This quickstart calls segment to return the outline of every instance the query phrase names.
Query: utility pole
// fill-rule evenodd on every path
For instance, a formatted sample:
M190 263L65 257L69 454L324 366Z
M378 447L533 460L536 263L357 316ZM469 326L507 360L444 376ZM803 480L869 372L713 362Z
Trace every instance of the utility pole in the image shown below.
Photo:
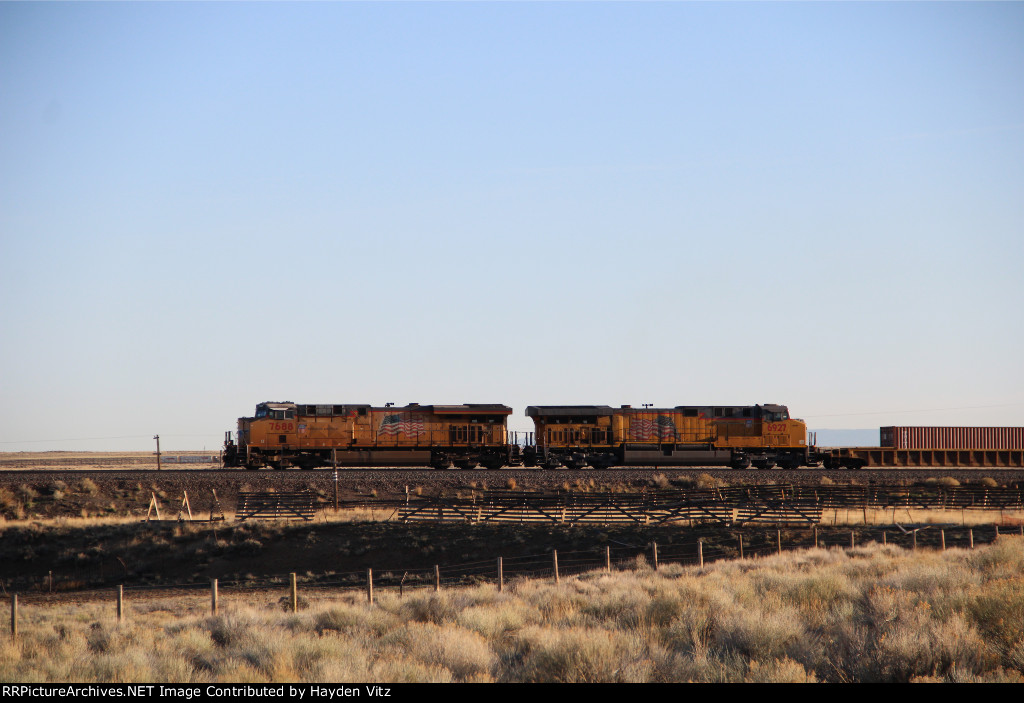
M157 452L156 450L157 464L157 470L160 471L161 469L161 464L160 441L159 443L160 438L159 435L155 435L154 438L156 440L156 444Z

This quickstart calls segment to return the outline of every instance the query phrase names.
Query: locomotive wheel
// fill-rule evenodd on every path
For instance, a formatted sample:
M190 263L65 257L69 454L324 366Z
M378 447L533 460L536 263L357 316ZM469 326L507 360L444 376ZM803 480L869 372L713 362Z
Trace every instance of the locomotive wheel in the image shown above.
M742 469L748 469L751 465L751 461L749 458L745 458L739 461L734 461L731 465L733 469L741 470Z

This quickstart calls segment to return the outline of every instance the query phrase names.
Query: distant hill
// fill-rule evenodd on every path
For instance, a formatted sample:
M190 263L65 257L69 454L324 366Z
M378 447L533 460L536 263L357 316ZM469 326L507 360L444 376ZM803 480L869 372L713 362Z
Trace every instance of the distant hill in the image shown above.
M855 446L862 447L870 447L879 446L880 434L878 429L810 429L809 432L817 432L816 440L817 446L826 447Z

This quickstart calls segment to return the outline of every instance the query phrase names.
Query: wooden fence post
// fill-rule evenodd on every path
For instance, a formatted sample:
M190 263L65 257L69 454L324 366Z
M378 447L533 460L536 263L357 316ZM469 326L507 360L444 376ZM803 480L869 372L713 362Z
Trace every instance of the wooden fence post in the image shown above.
M503 586L504 582L503 573L503 558L499 556L497 561L498 575L498 587L499 593L503 592Z
M123 619L123 585L119 585L117 590L116 607L116 611L117 621L120 623Z
M560 582L558 564L558 559L557 550L553 550L553 570L554 580L556 584Z
M293 613L297 612L298 606L296 573L290 573L290 605Z
M435 564L434 569L435 585L434 589L436 593L440 591L440 580L439 565Z
M373 581L372 568L367 568L367 597L369 605L373 605L374 600L373 595Z
M851 530L850 537L850 547L851 549L855 548L855 534L854 530Z
M968 531L969 547L970 549L974 549L974 546L973 529L969 527Z
M606 545L605 558L605 568L607 573L611 573L610 546Z
M218 611L218 579L214 578L210 580L211 588L211 614L216 615Z
M883 530L882 535L882 540L883 546L887 545L887 535L886 531Z
M10 629L12 639L15 640L18 638L18 599L17 594L11 594Z
M698 543L698 564L702 569L704 565L703 550L703 540L699 538Z
M912 550L916 550L917 548L917 534L918 530L914 529L912 532Z
M782 553L781 534L781 530L777 530L777 552L780 556Z
M656 542L652 542L653 562L654 569L657 570L659 569L658 553L657 544Z
M945 535L944 529L940 529L941 548L943 552L944 551L946 550L946 546Z
M999 526L995 524L995 530L994 541L998 541L1000 535L999 532Z
M814 548L818 548L819 544L818 537L818 530L816 524L813 529L814 543Z
M743 538L741 533L738 537L739 543L739 558L742 559L744 558L744 553Z

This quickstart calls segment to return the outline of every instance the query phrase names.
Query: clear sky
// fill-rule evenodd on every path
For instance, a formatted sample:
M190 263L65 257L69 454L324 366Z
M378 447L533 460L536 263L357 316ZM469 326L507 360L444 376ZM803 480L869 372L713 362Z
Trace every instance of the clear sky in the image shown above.
M157 432L167 449L216 449L237 419L263 400L333 403L504 403L515 408L513 427L525 429L527 404L785 404L814 428L870 428L888 424L1024 425L1024 3L8 3L0 3L0 450L151 449Z

